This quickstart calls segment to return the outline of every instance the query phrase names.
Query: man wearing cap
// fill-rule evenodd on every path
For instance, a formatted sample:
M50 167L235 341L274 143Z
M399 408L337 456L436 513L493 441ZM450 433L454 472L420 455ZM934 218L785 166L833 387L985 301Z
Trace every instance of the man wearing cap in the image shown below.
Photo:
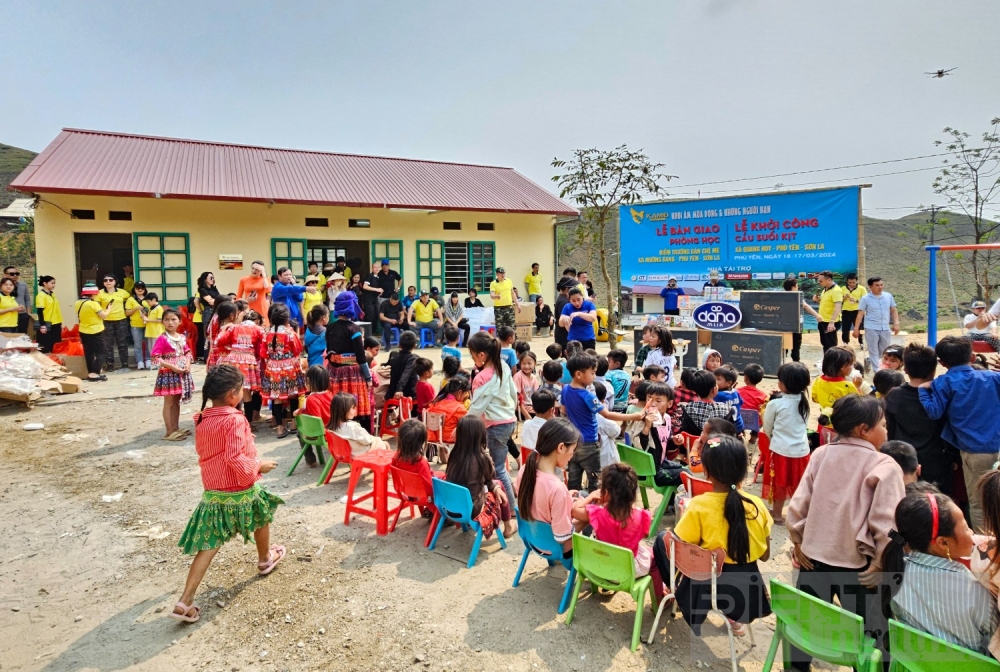
M430 290L430 299L434 301L440 305L443 303L440 296L440 290L437 286L432 286Z
M661 290L660 295L664 300L664 315L679 315L678 301L678 297L684 294L684 290L678 287L676 277L670 275L666 287Z
M813 295L813 301L819 303L819 314L818 329L821 343L824 353L837 344L838 339L837 335L841 327L841 314L843 302L843 294L841 288L833 281L833 273L829 271L819 272L817 279L823 290L820 295ZM859 318L862 311L859 310Z
M882 352L891 344L891 335L899 333L899 316L893 296L884 290L884 284L881 278L876 276L867 280L870 293L861 298L858 304L858 312L855 322L853 335L859 339L859 330L863 324L869 357L865 368L877 371L880 366ZM823 306L821 302L819 313L823 316ZM820 324L820 333L823 337L822 324ZM837 339L834 334L834 345Z
M435 345L440 339L441 324L443 320L439 305L431 299L428 290L422 289L418 300L412 304L407 316L410 328L419 338L421 329L425 328L434 329L434 339Z
M505 271L504 267L497 267L496 272L496 279L490 283L490 295L494 302L495 327L499 328L505 325L515 329L516 323L515 311L520 313L519 298L516 289L511 281L505 278Z
M972 314L966 316L964 320L964 326L972 341L980 341L988 343L995 351L1000 352L1000 339L994 335L994 324L1000 314L1000 299L987 313L985 301L976 300L971 304Z
M730 286L725 281L720 279L720 274L716 269L709 272L709 281L705 282L703 286L703 290L706 288L712 288L719 287L726 288Z
M536 262L531 265L531 272L525 276L524 280L528 296L530 302L534 303L542 293L542 277L539 271L540 265Z
M388 258L381 259L381 269L378 273L378 284L382 291L382 301L386 300L389 296L397 291L401 278L398 273L390 268L390 262Z
M381 325L378 318L378 309L383 291L379 285L379 275L381 264L378 262L374 262L370 273L363 279L362 286L362 307L364 314L364 319L371 323L373 334L381 334Z

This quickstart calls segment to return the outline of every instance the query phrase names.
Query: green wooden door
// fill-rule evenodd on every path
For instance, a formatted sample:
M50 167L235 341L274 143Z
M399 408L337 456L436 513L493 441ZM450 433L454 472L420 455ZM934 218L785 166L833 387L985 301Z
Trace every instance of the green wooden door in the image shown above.
M148 291L156 293L161 303L173 306L185 305L192 293L191 286L190 251L188 234L181 234L150 232L133 232L134 274L135 280L145 283Z
M405 286L405 279L403 259L403 240L371 240L371 258L367 267L359 270L351 269L355 272L360 272L363 279L371 268L371 264L384 259L388 259L390 263L390 268L396 271L402 279L401 286Z
M490 284L495 278L495 245L491 242L469 242L469 264L470 286L476 287L479 292L488 292Z
M307 239L292 239L272 238L271 242L272 258L272 271L275 275L280 267L288 267L298 280L304 280L307 269Z
M417 240L416 245L417 271L418 275L417 282L418 289L429 289L435 285L444 292L444 241L425 241Z

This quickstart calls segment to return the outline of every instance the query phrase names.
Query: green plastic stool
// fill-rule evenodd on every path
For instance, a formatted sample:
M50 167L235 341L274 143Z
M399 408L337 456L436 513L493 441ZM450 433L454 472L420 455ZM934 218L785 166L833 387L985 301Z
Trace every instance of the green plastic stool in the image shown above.
M657 602L651 577L646 576L636 579L634 572L634 556L630 550L575 533L572 540L573 550L573 565L577 572L572 596L566 615L566 625L571 624L575 611L583 580L589 580L593 593L600 587L611 591L629 593L637 603L631 642L631 652L636 651L640 638L645 598L645 593L649 593L654 614L657 608Z
M875 646L875 641L865 635L863 618L807 594L772 578L770 584L772 609L776 617L775 632L763 666L763 672L769 672L772 668L779 642L782 646L783 669L791 669L790 650L792 644L814 658L838 665L853 667L862 672L882 672L881 653Z
M305 453L310 447L314 448L320 463L325 466L326 462L324 454L327 450L325 435L325 428L321 418L300 413L295 418L296 425L300 439L302 443L302 448L298 456L291 466L286 476L291 476L294 470L303 457Z
M619 442L617 446L620 461L633 467L637 473L643 507L648 510L649 504L646 489L650 488L661 495L661 501L652 518L648 539L652 539L657 536L659 525L671 498L677 491L677 486L658 486L655 482L656 466L652 455L642 450L631 447Z
M939 672L943 670L950 672L1000 672L1000 662L992 658L950 643L932 635L915 629L891 618L889 624L890 651L891 659L889 672Z

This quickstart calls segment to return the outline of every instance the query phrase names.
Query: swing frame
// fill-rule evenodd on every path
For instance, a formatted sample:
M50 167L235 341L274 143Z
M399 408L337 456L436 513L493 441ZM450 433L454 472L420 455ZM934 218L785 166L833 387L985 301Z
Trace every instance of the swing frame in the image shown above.
M925 246L925 250L929 252L929 273L928 316L927 337L929 346L934 347L937 342L938 309L937 294L938 287L937 276L937 258L938 252L947 251L1000 249L1000 243L990 243L988 244L948 245L931 245Z

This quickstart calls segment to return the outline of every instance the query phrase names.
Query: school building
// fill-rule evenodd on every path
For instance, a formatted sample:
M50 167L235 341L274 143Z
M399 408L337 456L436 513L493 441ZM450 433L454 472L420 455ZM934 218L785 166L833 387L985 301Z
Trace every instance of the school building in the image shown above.
M236 291L239 278L249 274L251 261L263 260L271 273L286 265L301 279L309 261L332 262L337 256L362 260L362 278L373 261L387 257L406 285L465 293L469 287L486 288L500 265L523 294L522 280L533 262L540 262L547 295L555 292L555 218L576 215L576 210L511 168L268 148L65 128L12 183L10 188L36 197L35 228L38 274L53 275L68 324L80 286L110 271L121 279L123 266L133 266L135 277L169 304L181 305L194 293L197 278L204 270L214 272L220 292ZM482 300L489 306L488 288Z

